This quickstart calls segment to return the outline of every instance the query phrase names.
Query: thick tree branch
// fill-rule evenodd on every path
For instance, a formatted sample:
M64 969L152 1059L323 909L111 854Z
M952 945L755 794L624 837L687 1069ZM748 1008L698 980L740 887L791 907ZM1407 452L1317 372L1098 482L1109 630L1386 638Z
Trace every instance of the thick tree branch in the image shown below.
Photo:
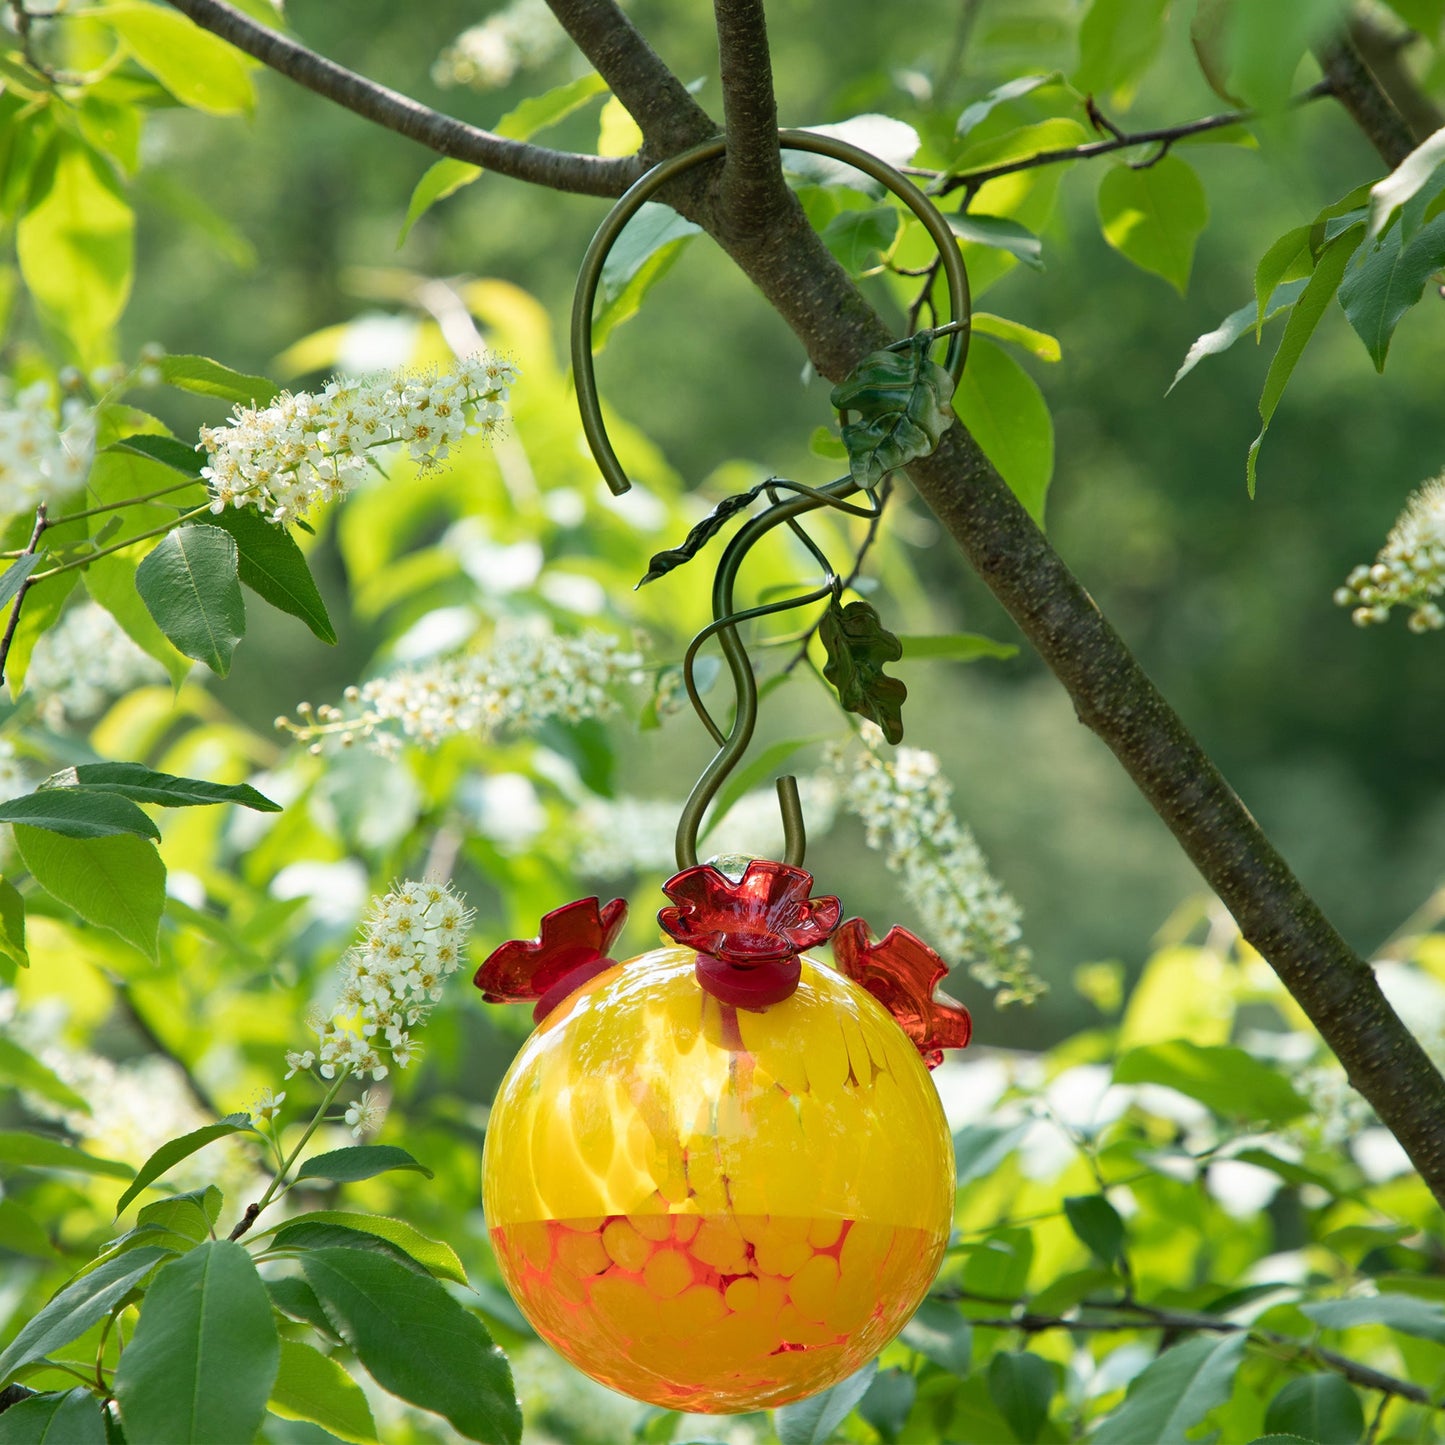
M641 173L645 166L638 158L606 158L558 151L508 139L452 118L328 60L295 41L255 21L223 0L168 0L172 6L203 27L269 67L356 114L418 142L441 155L478 165L503 175L562 191L606 197L618 197Z
M776 217L793 203L782 174L775 98L763 0L715 0L721 80L728 147L719 186L718 209L733 228L748 228L760 233L770 229Z
M1317 57L1334 94L1389 167L1393 170L1415 147L1417 141L1408 124L1372 72L1349 37L1342 36L1318 51Z

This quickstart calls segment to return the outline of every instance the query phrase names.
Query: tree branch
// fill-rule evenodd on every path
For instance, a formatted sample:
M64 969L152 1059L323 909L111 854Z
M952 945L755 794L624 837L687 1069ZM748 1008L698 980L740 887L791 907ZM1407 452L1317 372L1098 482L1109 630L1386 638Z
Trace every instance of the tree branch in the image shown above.
M608 158L565 152L507 139L448 116L332 62L295 41L255 21L223 0L168 0L171 5L201 26L273 69L338 105L445 156L487 168L496 173L561 191L616 198L645 168L639 158Z
M715 0L721 81L728 146L717 196L720 212L733 227L751 228L760 232L770 229L777 215L794 203L782 175L774 90L763 0Z
M24 577L16 591L3 636L0 640L0 684L4 681L5 672L25 599L30 588L37 579L33 574L35 564L31 563L32 572ZM34 556L37 552L40 540L48 525L47 504L41 501L36 509L34 526L27 545L19 557ZM17 559L16 566L20 565Z
M1349 37L1343 35L1317 52L1317 57L1334 94L1388 166L1393 169L1415 148L1417 141L1406 121L1374 75Z

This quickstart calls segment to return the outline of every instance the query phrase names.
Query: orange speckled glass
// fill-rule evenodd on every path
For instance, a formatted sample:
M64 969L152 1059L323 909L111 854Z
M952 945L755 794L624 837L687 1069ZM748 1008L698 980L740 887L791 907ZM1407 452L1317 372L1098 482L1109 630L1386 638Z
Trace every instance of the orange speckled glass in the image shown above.
M540 1334L579 1369L617 1390L671 1409L723 1413L775 1406L827 1387L856 1370L894 1336L921 1302L940 1264L951 1225L954 1184L953 1150L939 1099L917 1050L882 1004L847 977L806 956L795 993L763 1010L734 1009L698 986L692 949L667 946L595 975L549 1013L508 1070L491 1113L484 1156L484 1207L500 1268L518 1304Z

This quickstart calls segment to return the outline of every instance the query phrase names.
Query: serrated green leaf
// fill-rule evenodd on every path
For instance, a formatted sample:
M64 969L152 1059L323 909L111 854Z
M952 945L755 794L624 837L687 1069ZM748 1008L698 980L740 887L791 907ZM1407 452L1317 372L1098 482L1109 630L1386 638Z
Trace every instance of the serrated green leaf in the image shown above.
M23 898L9 881L0 876L0 955L8 958L21 967L30 967L25 938L25 907Z
M403 1149L389 1145L362 1145L348 1147L313 1156L302 1163L294 1178L318 1178L341 1182L355 1182L394 1170L414 1170L431 1179L433 1172Z
M125 437L110 445L106 451L136 454L160 463L170 469L201 482L201 469L205 463L203 453L171 436L144 433Z
M33 552L21 556L7 567L0 579L0 608L8 605L29 577L44 559L43 553Z
M592 335L594 353L601 353L612 331L637 312L646 294L672 264L688 240L701 229L660 202L645 202L624 228L603 264L598 290L598 303Z
M67 1392L39 1394L11 1405L0 1416L0 1445L106 1445L106 1431L99 1398L86 1387L77 1387Z
M897 235L900 223L899 212L893 206L881 206L875 208L846 210L833 218L822 231L822 239L829 250L851 276L859 277L877 270Z
M1317 259L1313 273L1291 310L1283 335L1266 377L1259 405L1262 428L1249 450L1247 461L1247 485L1249 496L1254 497L1258 453L1281 396L1305 346L1339 286L1345 267L1363 232L1363 224L1357 221L1351 228L1328 243Z
M876 1359L829 1389L777 1409L773 1415L774 1428L782 1445L827 1445L837 1428L858 1403L870 1387L877 1373Z
M237 49L180 14L160 6L135 3L113 3L106 6L101 18L115 30L128 52L185 106L214 115L248 114L254 109L255 94L249 71L250 63Z
M1187 291L1195 244L1209 217L1206 193L1193 168L1176 156L1168 155L1142 170L1120 165L1107 172L1098 190L1098 208L1105 241L1140 268L1163 277L1182 295Z
M20 1130L0 1130L0 1173L17 1168L47 1169L129 1179L134 1171L122 1162L97 1157L63 1141Z
M28 1091L61 1106L65 1109L87 1114L91 1112L90 1104L62 1080L48 1067L8 1037L0 1033L0 1082Z
M1314 266L1314 256L1311 246L1312 226L1300 226L1288 231L1270 246L1256 267L1254 285L1256 309L1255 329L1257 341L1273 297L1282 282L1300 279L1307 280Z
M44 789L0 803L0 822L20 823L75 839L95 839L127 834L153 839L161 837L158 827L134 802L110 792L78 787Z
M469 1281L460 1259L448 1244L427 1236L405 1221L388 1216L337 1210L308 1211L293 1222L338 1226L375 1235L396 1246L425 1267L432 1275L466 1286Z
M849 455L851 473L860 486L871 490L890 472L932 451L955 418L948 407L955 387L951 375L928 356L929 340L923 333L898 350L882 350L866 356L831 393L830 402L842 414L857 413L857 421L845 421L840 431Z
M889 743L896 745L903 737L901 709L908 693L904 683L883 673L883 666L902 657L902 647L897 637L882 626L875 608L861 599L840 608L834 598L819 623L818 636L829 658L823 669L824 679L834 688L844 709L858 714L878 724Z
M1365 239L1367 244L1375 239L1393 219L1402 206L1426 185L1445 162L1445 126L1433 133L1406 156L1389 175L1371 188L1370 212Z
M1317 1445L1356 1445L1365 1431L1364 1411L1355 1390L1340 1376L1332 1373L1318 1373L1291 1380L1275 1395L1266 1409L1264 1424L1267 1432L1298 1436Z
M960 1377L968 1376L972 1366L972 1325L956 1306L941 1300L925 1299L899 1336L904 1343L944 1370Z
M163 381L180 389L200 395L216 397L246 407L266 407L279 393L281 389L267 378L241 373L204 356L183 354L168 354L158 362Z
M1062 78L1059 72L1019 77L996 87L978 100L972 102L960 113L955 126L955 134L961 137L980 124L1001 104L1020 98L1045 85L1059 82Z
M250 1254L234 1240L208 1240L160 1270L142 1302L139 1320L115 1371L114 1389L128 1439L139 1441L184 1441L191 1445L227 1445L252 1440L260 1428L279 1365L279 1338L271 1303Z
M157 934L165 900L165 867L153 844L131 835L76 839L21 824L13 828L18 851L39 886L90 923L112 930L154 961L157 956Z
M237 1113L166 1142L154 1151L137 1172L133 1181L116 1202L115 1211L116 1217L151 1183L162 1176L178 1163L214 1140L240 1132L253 1132L249 1116L244 1113Z
M1200 1423L1208 1412L1228 1399L1247 1339L1243 1331L1232 1335L1196 1337L1165 1351L1134 1380L1123 1404L1104 1419L1090 1438L1092 1445L1185 1445L1187 1433Z
M398 248L405 242L413 226L432 206L473 182L483 174L483 167L450 157L444 157L429 166L413 189L404 221L397 238Z
M1130 1049L1115 1062L1114 1082L1162 1084L1184 1094L1226 1118L1282 1124L1308 1112L1308 1106L1283 1075L1235 1046L1202 1046L1182 1039Z
M969 662L982 658L1009 659L1017 655L1019 650L1016 645L1000 643L983 635L970 633L923 635L901 634L897 637L903 649L901 662L934 658L943 658L954 661Z
M0 1387L10 1380L18 1370L41 1359L81 1336L123 1301L158 1262L171 1257L168 1251L152 1248L133 1251L71 1281L32 1316L0 1355Z
M124 797L138 803L147 803L167 807L203 806L233 803L256 811L274 813L282 811L281 805L266 797L248 784L222 784L154 771L136 762L105 762L79 765L62 770L42 783L39 796L77 788L90 793L105 793Z
M180 652L209 666L219 677L228 675L231 658L245 631L245 608L240 588L238 547L229 533L216 526L191 524L168 534L136 568L136 587L156 623Z
M1054 462L1054 432L1051 414L1038 387L1018 363L994 343L977 336L971 345L968 361L953 404L957 415L1037 524L1041 525Z
M368 1250L382 1255L414 1271L426 1273L424 1267L399 1246L378 1234L341 1225L302 1218L277 1230L269 1248L277 1251L296 1252L325 1248L348 1248Z
M1068 1196L1062 1202L1070 1225L1081 1242L1104 1264L1112 1265L1122 1257L1125 1237L1124 1222L1114 1207L1103 1194L1085 1196Z
M1306 279L1296 279L1279 284L1269 300L1267 312L1259 313L1254 302L1248 303L1225 318L1215 330L1201 335L1191 346L1185 358L1166 391L1166 395L1202 360L1227 349L1244 334L1292 307L1307 284Z
M1131 90L1156 53L1162 37L1167 0L1093 0L1079 27L1080 61L1072 79L1077 89L1101 96Z
M210 1237L222 1203L222 1194L217 1186L211 1185L202 1190L191 1191L152 1202L138 1211L137 1228L152 1226L166 1230L169 1234L198 1244Z
M307 1344L282 1339L279 1367L267 1408L283 1419L306 1421L317 1425L333 1436L352 1445L371 1445L378 1440L375 1424L365 1394L340 1363Z
M314 1292L306 1282L298 1277L267 1280L267 1289L276 1307L291 1318L309 1324L325 1337L340 1340Z
M876 1430L886 1445L897 1445L907 1424L917 1392L917 1385L913 1375L897 1367L878 1372L856 1408L859 1416Z
M1445 1303L1430 1301L1400 1294L1382 1294L1304 1304L1299 1307L1301 1312L1324 1329L1347 1329L1362 1325L1378 1324L1392 1330L1445 1344Z
M467 1439L504 1445L519 1445L522 1420L507 1363L478 1319L455 1302L442 1285L375 1253L350 1249L320 1249L301 1255L303 1273L332 1323L379 1385L401 1398L443 1416Z
M1377 371L1383 371L1393 333L1404 314L1421 299L1426 281L1445 264L1445 216L1424 226L1402 244L1404 226L1392 228L1372 246L1362 245L1353 264L1346 269L1339 288L1339 300L1349 321L1368 349Z
M1048 1408L1054 1392L1054 1373L1048 1362L1032 1352L999 1351L990 1362L987 1377L990 1396L1022 1445L1033 1445L1048 1417Z

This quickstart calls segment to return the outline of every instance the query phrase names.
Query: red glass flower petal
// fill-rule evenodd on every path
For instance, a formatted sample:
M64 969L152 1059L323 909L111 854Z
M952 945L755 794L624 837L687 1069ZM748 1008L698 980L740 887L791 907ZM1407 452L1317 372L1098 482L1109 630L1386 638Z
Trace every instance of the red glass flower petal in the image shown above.
M674 904L659 911L658 922L677 941L699 952L744 967L791 957L827 941L837 926L842 909L837 897L808 898L814 880L807 871L774 861L752 860L740 881L730 879L710 865L699 865L681 872L664 884L664 891Z
M971 1017L964 1006L934 1000L933 989L949 970L938 954L908 930L894 925L880 942L871 942L868 926L861 918L845 922L833 937L833 953L838 970L868 991L892 1013L931 1069L943 1061L943 1048L964 1048L971 1038Z
M626 901L616 898L603 907L595 896L564 905L543 916L537 940L512 940L496 948L477 970L473 981L488 1002L501 1003L528 1002L550 996L569 974L579 973L576 987L610 961L606 958L627 917Z

